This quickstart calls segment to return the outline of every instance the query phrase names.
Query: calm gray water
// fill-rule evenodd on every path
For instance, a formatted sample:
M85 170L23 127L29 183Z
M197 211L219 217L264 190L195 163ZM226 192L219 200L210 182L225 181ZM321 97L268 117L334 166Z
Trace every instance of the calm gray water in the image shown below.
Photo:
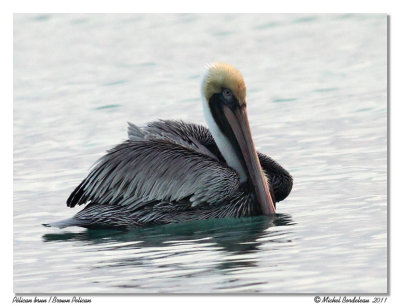
M334 292L385 293L387 288L387 100L386 15L346 15L14 15L14 291L20 293L140 293L155 292L254 293L301 293ZM42 227L42 223L70 217L80 209L68 209L64 203L70 193L88 173L90 166L110 148L127 138L126 132L127 120L140 125L158 118L185 120L204 124L200 99L200 82L205 64L216 61L228 62L240 69L247 82L249 119L257 148L280 162L294 176L294 188L288 199L278 204L279 215L273 219L264 217L205 221L140 229L124 233L112 231L90 231L78 228L60 230Z

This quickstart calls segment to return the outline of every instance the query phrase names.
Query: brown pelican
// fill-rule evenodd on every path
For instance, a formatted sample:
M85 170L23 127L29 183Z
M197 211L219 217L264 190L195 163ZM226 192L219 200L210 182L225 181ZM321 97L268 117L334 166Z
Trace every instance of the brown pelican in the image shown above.
M203 79L201 90L204 114L209 129L197 124L163 120L152 122L140 128L129 122L128 133L129 139L113 148L97 162L91 172L76 188L67 200L67 207L86 204L85 208L69 219L45 225L63 228L69 226L79 226L89 228L126 228L157 224L173 223L212 218L239 217L275 214L275 203L287 197L292 187L292 176L276 162L264 154L257 153L252 139L246 111L246 89L244 81L239 71L227 64L216 63L207 70Z

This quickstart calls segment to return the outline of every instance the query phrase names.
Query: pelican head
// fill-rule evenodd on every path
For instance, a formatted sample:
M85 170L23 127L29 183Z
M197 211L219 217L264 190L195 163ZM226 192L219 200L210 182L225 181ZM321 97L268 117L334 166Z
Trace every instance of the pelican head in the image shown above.
M216 63L209 67L204 76L202 84L202 91L203 109L206 121L221 153L224 157L228 165L237 171L239 175L241 184L247 182L253 189L258 203L263 214L268 215L275 214L275 209L265 176L262 170L252 138L246 110L246 88L245 83L241 74L237 69L228 64Z

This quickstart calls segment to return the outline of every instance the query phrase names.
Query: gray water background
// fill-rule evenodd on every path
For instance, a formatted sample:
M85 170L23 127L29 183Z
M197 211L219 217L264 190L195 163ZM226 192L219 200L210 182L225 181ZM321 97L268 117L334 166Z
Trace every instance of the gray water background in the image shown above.
M387 289L387 25L386 14L361 15L343 14L321 15L128 15L32 15L16 14L14 20L14 291L20 293L54 292L59 293L186 293L191 292L214 293L330 293L337 292L384 293ZM77 228L61 230L42 227L42 223L70 217L81 208L68 209L64 203L70 193L88 173L90 166L110 148L127 138L126 132L127 120L140 125L156 119L176 119L204 123L200 99L200 81L205 65L215 61L229 62L241 70L246 82L249 119L257 149L278 160L294 177L294 187L289 197L277 205L278 217L274 219L264 217L205 221L140 229L127 232L93 231Z

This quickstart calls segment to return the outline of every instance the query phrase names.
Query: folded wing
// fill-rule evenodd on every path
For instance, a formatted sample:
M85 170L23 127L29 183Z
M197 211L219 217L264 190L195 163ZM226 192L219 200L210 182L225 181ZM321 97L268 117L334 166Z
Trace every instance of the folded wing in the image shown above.
M73 192L67 200L67 206L72 207L90 202L101 204L124 205L132 202L132 199L142 199L146 201L157 200L170 202L187 200L194 206L201 204L216 205L231 196L239 188L239 178L237 173L211 155L201 151L205 148L196 149L196 143L188 146L189 142L180 143L167 137L154 137L146 136L146 131L137 130L131 133L137 135L112 149L98 161L90 173Z

